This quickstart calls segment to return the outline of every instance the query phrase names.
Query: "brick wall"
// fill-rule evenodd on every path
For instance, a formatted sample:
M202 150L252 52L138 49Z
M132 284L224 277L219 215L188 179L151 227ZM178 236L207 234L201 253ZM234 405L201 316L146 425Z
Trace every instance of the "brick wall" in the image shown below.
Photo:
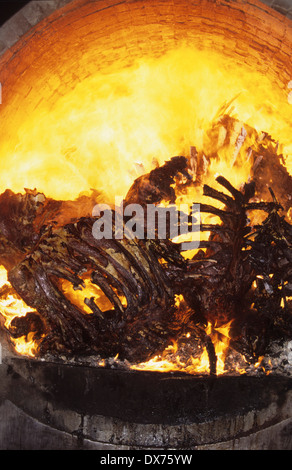
M39 22L67 4L74 0L32 0L12 18L0 28L0 55L4 53L9 48L14 44L26 33ZM270 7L286 17L292 20L292 0L261 0L262 3ZM248 0L239 0L239 3L253 3ZM219 3L221 0L214 0L214 3ZM238 2L238 0L226 0L229 1Z
M86 0L57 0L32 2L0 29L0 44L2 51L0 58L0 81L5 92L1 109L2 119L13 120L10 105L16 110L23 106L24 98L31 97L22 111L24 117L50 97L50 105L68 90L68 86L73 88L86 77L99 70L107 70L127 64L143 55L159 56L167 50L174 47L183 40L192 47L201 48L203 39L205 48L219 51L241 63L245 62L250 67L270 76L277 86L286 87L292 77L291 51L292 43L292 21L259 0L128 0L121 1L111 0L90 1ZM38 79L38 94L34 95L34 83ZM277 0L287 7L291 0ZM14 44L15 38L12 34L17 34L18 41ZM70 60L70 67L63 66Z

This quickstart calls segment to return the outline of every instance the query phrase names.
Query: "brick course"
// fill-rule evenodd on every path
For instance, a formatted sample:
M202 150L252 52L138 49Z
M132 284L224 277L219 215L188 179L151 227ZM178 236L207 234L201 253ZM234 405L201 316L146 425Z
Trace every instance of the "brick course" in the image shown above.
M28 107L22 112L27 114L37 106L41 106L50 95L50 105L54 106L54 99L65 93L69 85L74 88L81 80L99 70L105 71L131 63L134 59L146 54L158 56L183 41L192 46L200 49L204 40L204 46L231 56L240 63L244 62L264 74L268 73L278 86L285 87L292 77L291 50L292 40L292 21L277 10L280 2L288 16L291 0L275 0L270 8L271 1L247 0L102 0L95 1L81 0L44 0L35 2L31 2L10 20L0 30L0 81L5 91L1 110L3 119L14 119L10 112L5 113L6 103L21 107L22 98L33 92L32 85L37 78L42 95L30 100ZM67 61L71 62L70 69L63 66Z

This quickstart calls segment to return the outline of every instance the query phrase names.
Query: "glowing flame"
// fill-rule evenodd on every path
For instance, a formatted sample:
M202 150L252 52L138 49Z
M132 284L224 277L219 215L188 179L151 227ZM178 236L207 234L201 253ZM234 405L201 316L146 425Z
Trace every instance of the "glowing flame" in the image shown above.
M183 46L170 51L160 58L146 58L127 68L123 68L118 72L104 74L97 69L90 77L85 78L72 90L69 83L65 96L49 96L40 102L39 95L43 96L43 83L50 75L50 70L35 78L29 96L24 102L3 104L1 110L6 113L1 125L0 154L5 156L1 162L0 191L10 188L14 191L23 191L23 187L36 188L51 197L58 199L69 199L77 197L81 192L95 188L102 191L112 200L115 195L124 196L135 178L142 173L150 171L156 163L162 164L173 155L189 155L191 146L207 153L212 149L206 131L220 110L233 115L239 122L237 132L241 132L244 124L267 132L284 145L283 152L287 157L286 165L291 167L291 138L292 106L288 103L286 90L276 88L268 73L264 76L217 53L198 51ZM232 172L232 164L237 155L229 155L223 147L218 152L219 160L213 161L210 168L212 178L217 173L223 174L237 187L248 179L250 170L247 158ZM18 84L20 97L26 79L24 75ZM216 139L216 144L224 137L220 132ZM68 74L72 71L68 62Z
M132 369L165 372L174 372L180 371L195 375L204 374L209 374L210 365L208 353L205 347L199 357L190 356L187 361L181 360L180 353L177 343L173 341L173 344L168 346L161 356L156 355L148 361L136 365L132 365ZM227 372L225 369L225 358L228 348L230 340L229 333L232 321L220 327L213 327L209 322L205 333L210 336L214 346L217 359L217 375L221 375ZM185 336L188 338L191 336L188 332ZM171 355L171 360L166 358ZM237 372L241 373L244 371L238 370Z
M74 289L70 281L63 279L61 282L61 288L66 297L82 311L89 314L92 314L92 310L90 308L86 303L86 299L94 298L96 303L101 310L101 311L112 310L114 309L114 307L102 290L96 285L92 284L92 283L88 277L83 280L84 286L82 289L78 290ZM113 288L117 296L120 300L122 306L127 307L127 302L126 297L119 294L115 288Z
M0 193L8 188L22 192L24 188L35 188L56 199L73 199L92 188L102 191L112 202L115 196L125 196L135 178L176 155L190 155L195 149L203 154L202 161L208 168L204 182L214 184L215 174L222 174L237 188L250 177L251 163L248 158L248 147L253 144L253 137L245 138L245 126L265 131L281 143L288 170L292 171L292 152L291 135L292 107L285 91L275 86L272 77L262 75L219 54L181 47L158 58L147 58L117 72L105 74L98 70L83 80L72 90L68 84L67 94L43 97L42 84L50 75L50 69L35 80L26 102L3 103L2 108L10 119L3 117L1 125L0 154L4 156L1 161ZM147 363L132 365L134 369L169 371L185 371L192 374L209 372L209 358L205 348L198 357L190 356L186 362L182 357L177 344L172 343L160 357L156 355ZM103 294L84 278L84 290L75 292L70 284L64 281L61 287L68 297L86 313L92 312L84 303L85 298L96 297L104 310L112 308ZM215 347L218 374L225 374L225 357L230 341L229 324L219 327L209 324L206 330ZM0 311L8 328L14 316L21 316L32 310L17 296L9 294L0 297ZM216 138L208 136L208 130L225 112L236 118L231 139L238 139L238 148L234 140L232 153L223 145L225 128L217 126ZM33 356L38 346L31 335L13 340L17 353ZM187 189L177 202L191 203L201 197L201 186ZM6 269L0 268L1 286L8 285ZM25 79L25 74L19 82L19 96L25 96ZM202 222L216 223L216 218L201 213ZM220 157L207 162L207 156L214 151ZM69 61L63 76L73 71ZM210 233L204 232L201 239L207 239ZM244 149L243 158L237 150ZM177 299L178 307L182 299Z
M11 338L15 348L15 350L18 354L26 356L35 357L37 350L37 344L35 340L33 338L34 334L30 332L27 336L23 336L19 338L15 339Z
M28 312L32 312L36 310L34 310L26 305L23 300L19 298L16 294L12 293L7 293L9 294L0 296L0 313L5 320L3 325L8 329L14 317L18 317L25 316ZM17 338L11 338L12 343L14 344L15 350L18 354L33 357L35 357L38 346L38 342L33 339L34 333L30 333L26 336L24 336ZM0 289L6 286L11 288L11 284L9 282L7 278L7 273L6 269L2 266L0 266Z

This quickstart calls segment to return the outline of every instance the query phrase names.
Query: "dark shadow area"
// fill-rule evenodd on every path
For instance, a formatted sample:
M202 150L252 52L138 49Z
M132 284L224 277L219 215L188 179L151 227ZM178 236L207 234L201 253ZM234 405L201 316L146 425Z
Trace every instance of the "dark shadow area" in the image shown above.
M7 21L15 14L27 4L29 3L29 0L0 0L0 26L1 26Z

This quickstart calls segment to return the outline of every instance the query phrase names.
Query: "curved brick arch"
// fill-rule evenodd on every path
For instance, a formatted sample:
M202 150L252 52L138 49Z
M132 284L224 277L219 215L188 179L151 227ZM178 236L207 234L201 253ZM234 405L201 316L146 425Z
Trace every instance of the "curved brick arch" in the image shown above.
M191 47L201 48L204 40L204 49L215 50L229 57L236 63L244 63L249 67L269 76L274 85L286 90L292 78L291 50L292 46L292 20L258 0L68 0L31 2L0 29L0 41L5 37L10 46L2 46L2 55L0 55L0 81L4 91L1 111L3 120L12 121L14 113L25 104L24 112L28 115L43 101L49 101L51 108L58 98L68 92L68 86L72 89L80 82L98 71L117 70L148 54L153 57L159 57L167 51L184 41ZM32 88L37 80L39 95L32 97ZM18 40L14 42L12 31L18 31ZM25 31L22 35L20 25L21 21ZM28 22L36 22L35 26L28 26ZM280 0L287 3L291 0Z
M26 33L33 27L37 25L41 21L46 18L54 12L60 9L69 3L73 2L75 0L33 0L21 9L0 28L0 56L13 45ZM261 0L261 3L265 4L286 17L292 20L292 4L291 0ZM249 3L249 0L239 0L239 3ZM110 2L114 4L119 2ZM214 0L215 3L219 1Z

